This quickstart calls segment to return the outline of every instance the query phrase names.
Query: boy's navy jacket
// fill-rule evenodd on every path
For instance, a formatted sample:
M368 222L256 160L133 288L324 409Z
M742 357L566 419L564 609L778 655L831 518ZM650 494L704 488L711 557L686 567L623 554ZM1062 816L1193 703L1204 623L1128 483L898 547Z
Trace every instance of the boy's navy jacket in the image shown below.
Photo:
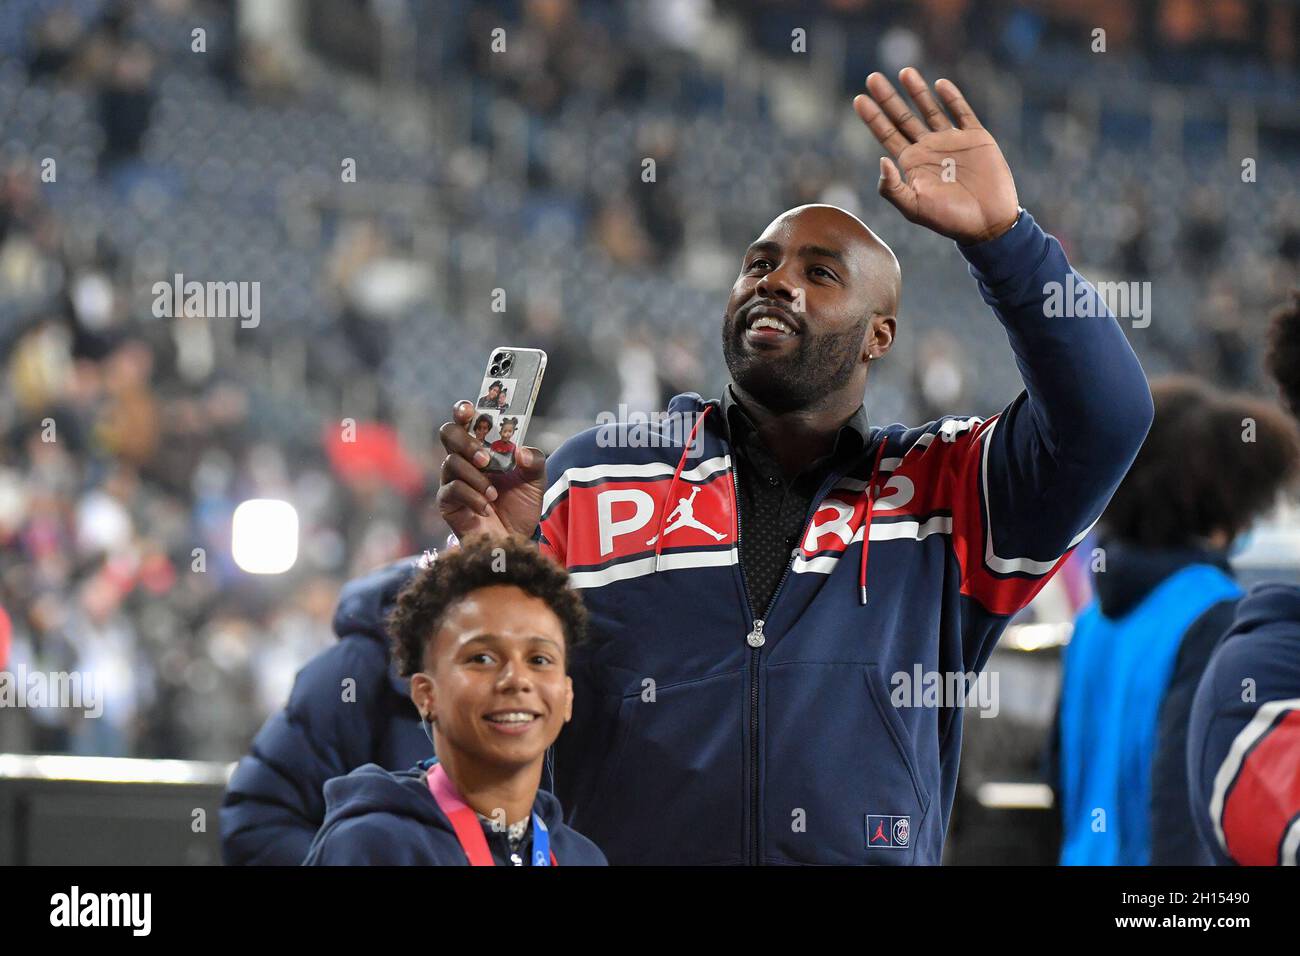
M1009 618L1026 604L1099 516L1145 439L1153 413L1149 387L1123 332L1094 289L1070 269L1059 243L1025 214L1003 237L960 249L1010 341L1027 390L993 418L947 417L922 427L874 426L861 457L828 476L807 515L804 532L769 608L750 608L737 555L740 534L733 456L719 404L692 393L675 396L665 418L598 425L565 442L548 460L540 545L568 568L591 613L591 640L573 653L574 716L557 741L552 787L576 827L598 844L613 864L938 864L956 786L962 727L960 707L933 705L913 683L915 675L973 674L983 668Z
M227 865L248 864L299 865L325 815L324 784L370 762L394 770L407 770L432 754L409 694L409 682L399 677L391 663L384 621L400 589L418 568L418 556L405 559L344 586L333 624L339 642L310 661L298 674L287 706L267 720L231 777L220 814L223 859Z
M1204 847L1219 864L1266 865L1300 865L1300 588L1278 583L1256 585L1240 602L1233 625L1214 652L1196 691L1188 732L1187 765L1193 817Z
M325 820L306 854L305 865L386 865L469 866L468 860L451 824L429 791L426 776L430 760L411 770L393 773L371 763L325 783ZM551 793L539 790L532 810L544 821L550 834L551 850L560 866L606 865L606 858L592 842L566 825L559 802ZM483 827L490 851L497 865L511 865L506 834ZM524 860L531 858L532 824L519 852Z

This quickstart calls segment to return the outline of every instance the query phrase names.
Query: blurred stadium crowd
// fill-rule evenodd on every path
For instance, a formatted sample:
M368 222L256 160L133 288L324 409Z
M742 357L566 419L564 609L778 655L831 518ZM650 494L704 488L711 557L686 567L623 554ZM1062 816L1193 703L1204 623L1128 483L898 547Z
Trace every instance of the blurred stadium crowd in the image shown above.
M0 613L11 669L96 672L112 688L101 721L72 720L64 710L30 710L0 719L0 750L232 759L287 693L296 668L328 642L336 590L347 577L444 539L434 505L436 428L455 399L473 396L489 347L505 343L545 348L551 358L531 441L551 446L607 409L655 409L678 390L717 395L724 382L718 319L744 246L783 208L825 201L856 211L894 247L905 272L899 346L872 376L872 419L921 421L943 412L993 413L1020 389L1012 359L958 257L941 238L907 225L874 196L877 148L848 105L867 72L910 64L957 80L1007 153L1022 199L1089 278L1151 282L1152 323L1129 334L1149 373L1192 370L1228 388L1262 388L1257 356L1266 313L1296 281L1300 247L1300 130L1295 7L1261 0L1089 2L643 0L619 5L571 0L241 3L194 0L12 0L0 7ZM303 528L297 566L276 578L244 575L229 560L231 511L251 496L292 500ZM217 316L153 317L153 283L185 279L260 282L261 324ZM1106 29L1107 52L1092 52L1093 28ZM794 29L806 29L806 54L790 50ZM491 51L495 28L505 27L506 52ZM357 423L356 442L341 440L345 419ZM493 289L504 289L506 311L493 312Z

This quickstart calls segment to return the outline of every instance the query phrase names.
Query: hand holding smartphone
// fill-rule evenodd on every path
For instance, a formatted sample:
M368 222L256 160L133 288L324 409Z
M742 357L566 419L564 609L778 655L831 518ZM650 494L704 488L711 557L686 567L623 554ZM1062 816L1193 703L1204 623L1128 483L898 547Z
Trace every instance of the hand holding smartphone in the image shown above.
M440 513L459 537L475 533L512 533L531 535L538 523L545 480L545 455L523 445L546 365L546 354L540 350L501 346L491 352L475 400L458 402L453 409L453 420L442 425L438 434L447 453L440 470L441 484L437 497Z

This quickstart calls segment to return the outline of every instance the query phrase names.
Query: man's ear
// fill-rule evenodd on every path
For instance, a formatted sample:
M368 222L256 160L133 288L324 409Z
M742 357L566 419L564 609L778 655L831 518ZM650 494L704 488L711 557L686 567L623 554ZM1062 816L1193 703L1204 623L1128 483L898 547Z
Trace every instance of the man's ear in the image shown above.
M566 684L565 699L564 721L567 723L571 720L574 695L572 678L567 676L565 679Z
M874 314L869 324L868 333L864 338L863 349L863 360L867 361L880 359L892 348L896 326L896 316L888 315Z
M410 697L422 719L437 719L436 687L431 677L426 672L417 672L411 679Z

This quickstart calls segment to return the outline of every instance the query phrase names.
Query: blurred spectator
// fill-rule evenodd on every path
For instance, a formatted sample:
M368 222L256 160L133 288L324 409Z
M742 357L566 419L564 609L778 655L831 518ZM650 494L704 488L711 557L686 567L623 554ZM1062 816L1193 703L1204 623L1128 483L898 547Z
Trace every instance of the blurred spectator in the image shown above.
M39 22L34 30L27 62L28 74L33 80L60 74L72 62L84 37L82 21L69 9L55 9Z
M965 407L966 394L960 345L952 336L941 330L935 330L925 334L917 349L918 360L915 371L915 388L920 400L920 419L929 421L950 413L951 409Z
M136 157L150 122L150 114L154 101L153 83L154 61L152 54L142 43L129 43L113 53L108 68L108 75L100 94L101 120L105 135L100 157L101 169L110 169L116 164Z

